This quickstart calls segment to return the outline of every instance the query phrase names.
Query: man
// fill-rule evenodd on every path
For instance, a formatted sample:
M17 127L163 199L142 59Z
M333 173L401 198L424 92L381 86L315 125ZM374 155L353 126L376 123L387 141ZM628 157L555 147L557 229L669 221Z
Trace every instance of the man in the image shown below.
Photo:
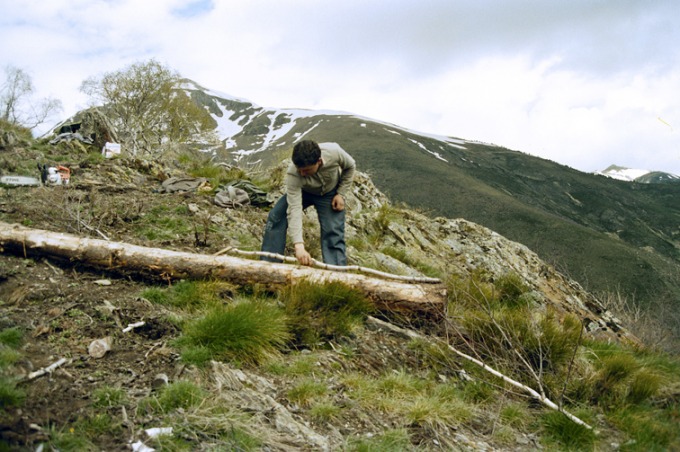
M263 238L262 251L280 254L284 254L287 232L295 246L295 256L301 265L312 265L312 257L306 249L303 241L302 214L303 210L311 205L316 208L321 230L321 244L323 261L328 264L342 266L347 265L345 239L345 196L349 192L355 172L355 160L336 143L317 143L310 140L305 140L295 144L292 155L292 163L287 170L285 182L286 194L280 198L268 215ZM273 262L281 262L277 259L261 258Z

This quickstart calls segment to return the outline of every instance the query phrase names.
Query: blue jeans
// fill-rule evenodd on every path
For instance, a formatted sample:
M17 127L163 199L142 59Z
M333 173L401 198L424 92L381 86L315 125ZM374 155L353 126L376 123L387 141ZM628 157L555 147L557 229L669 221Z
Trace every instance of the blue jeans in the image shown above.
M332 265L347 266L345 236L345 210L337 211L332 209L331 202L337 191L333 190L325 195L318 195L302 192L303 209L313 205L316 209L320 225L321 243L323 262ZM284 254L288 227L287 216L288 198L284 195L277 202L269 213L263 236L262 251L280 254ZM259 259L274 262L281 262L281 260L265 257Z

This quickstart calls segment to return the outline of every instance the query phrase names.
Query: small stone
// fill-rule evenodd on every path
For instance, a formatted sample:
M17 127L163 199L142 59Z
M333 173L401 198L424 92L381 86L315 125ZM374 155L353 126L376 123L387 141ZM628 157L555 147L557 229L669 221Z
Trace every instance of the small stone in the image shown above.
M153 380L152 383L152 388L154 389L158 389L162 387L167 386L169 383L169 377L164 373L160 373L156 375L155 375Z

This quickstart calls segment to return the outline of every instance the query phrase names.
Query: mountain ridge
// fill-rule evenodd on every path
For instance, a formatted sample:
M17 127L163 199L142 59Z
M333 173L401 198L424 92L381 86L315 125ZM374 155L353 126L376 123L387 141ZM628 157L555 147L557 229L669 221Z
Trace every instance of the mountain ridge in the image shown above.
M642 169L636 169L619 166L615 164L613 164L603 170L594 173L625 181L643 183L675 183L680 182L680 176L671 173L660 171L653 171Z

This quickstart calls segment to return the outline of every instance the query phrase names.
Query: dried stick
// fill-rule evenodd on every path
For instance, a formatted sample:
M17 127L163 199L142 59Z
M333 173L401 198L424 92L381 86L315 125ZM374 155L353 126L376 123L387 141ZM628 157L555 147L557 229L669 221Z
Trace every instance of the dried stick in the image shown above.
M503 374L479 360L460 351L449 344L444 343L448 348L460 357L472 362L488 372L500 378L511 385L524 391L546 406L563 414L576 423L592 431L592 427L581 419L566 411L550 400L533 389ZM369 317L369 321L379 326L411 339L428 340L443 343L443 341L433 338L428 339L413 330L405 329L373 317Z
M29 373L26 380L31 380L52 372L57 368L64 364L68 361L66 358L62 358L57 361L49 366L45 367L34 372Z
M342 266L327 264L312 259L312 266L323 269L342 272L356 271L366 273L385 278L415 283L440 284L441 280L437 278L423 277L416 277L397 275L379 271L374 269L354 265L348 266ZM215 253L216 256L228 253L232 253L250 256L261 256L280 260L286 262L293 263L297 263L297 259L292 257L285 256L275 253L259 251L245 251L237 249L233 247L227 247Z

